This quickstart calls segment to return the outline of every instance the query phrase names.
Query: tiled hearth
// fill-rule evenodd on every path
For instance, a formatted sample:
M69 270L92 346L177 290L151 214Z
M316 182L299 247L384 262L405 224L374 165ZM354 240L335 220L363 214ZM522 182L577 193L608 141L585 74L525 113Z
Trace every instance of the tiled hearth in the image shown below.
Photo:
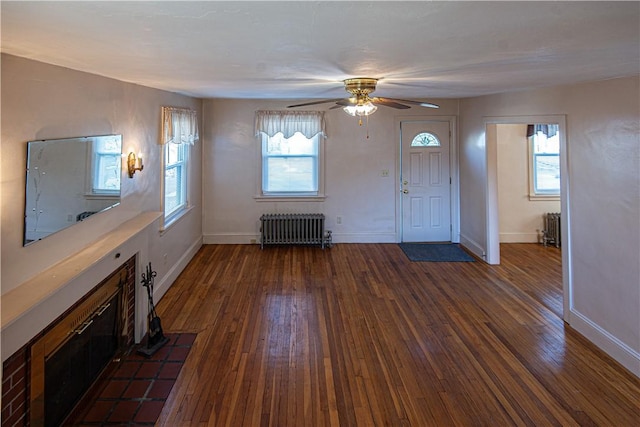
M149 359L136 354L135 348L128 356L123 357L118 366L110 374L94 387L93 397L82 402L82 408L77 409L72 425L81 426L134 426L153 425L158 418L195 339L197 334L166 334L170 341Z

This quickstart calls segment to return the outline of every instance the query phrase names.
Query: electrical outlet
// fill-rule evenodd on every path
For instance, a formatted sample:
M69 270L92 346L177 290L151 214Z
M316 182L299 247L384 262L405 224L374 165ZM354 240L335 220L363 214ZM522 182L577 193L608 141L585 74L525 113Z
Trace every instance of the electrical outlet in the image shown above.
M338 224L338 225L342 224L342 216L337 216L336 219L336 224Z
M250 243L252 244L256 244L257 240L256 242L256 239L250 239Z
M389 177L389 170L387 169L383 169L381 172L381 176L384 177Z

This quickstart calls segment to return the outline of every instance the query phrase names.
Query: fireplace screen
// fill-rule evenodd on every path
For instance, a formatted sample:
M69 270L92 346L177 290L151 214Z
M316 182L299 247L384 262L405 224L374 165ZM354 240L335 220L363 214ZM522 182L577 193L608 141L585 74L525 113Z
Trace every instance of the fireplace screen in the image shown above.
M127 311L122 307L128 307L127 292L122 292L127 276L126 269L120 269L73 309L62 317L54 326L31 346L30 403L30 426L60 426L82 397L117 353L121 352L127 336Z
M113 358L118 348L117 329L117 296L102 307L87 324L45 361L45 427L59 426L77 402L91 385L107 364Z

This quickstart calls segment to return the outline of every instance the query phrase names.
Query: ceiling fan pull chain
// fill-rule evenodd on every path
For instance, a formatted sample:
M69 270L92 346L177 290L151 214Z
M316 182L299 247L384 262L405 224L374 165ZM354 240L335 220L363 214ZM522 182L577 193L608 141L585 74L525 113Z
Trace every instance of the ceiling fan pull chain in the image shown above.
M369 123L369 115L367 115L366 118L366 139L369 139L368 125Z

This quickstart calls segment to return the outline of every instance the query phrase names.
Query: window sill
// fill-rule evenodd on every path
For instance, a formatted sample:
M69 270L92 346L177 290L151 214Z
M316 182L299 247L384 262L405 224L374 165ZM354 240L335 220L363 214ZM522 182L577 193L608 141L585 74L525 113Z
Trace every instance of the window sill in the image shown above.
M306 196L289 196L279 195L269 196L261 195L257 195L253 198L259 202L301 202L316 201L320 202L326 199L326 195Z
M160 233L162 234L167 231L175 224L188 214L190 211L194 209L194 206L189 206L177 212L168 218L165 218L163 224L160 228Z
M560 195L537 195L533 194L535 195L529 195L529 200L532 201L560 201L561 199Z
M119 200L121 195L117 194L108 194L90 193L86 193L84 197L89 200Z

